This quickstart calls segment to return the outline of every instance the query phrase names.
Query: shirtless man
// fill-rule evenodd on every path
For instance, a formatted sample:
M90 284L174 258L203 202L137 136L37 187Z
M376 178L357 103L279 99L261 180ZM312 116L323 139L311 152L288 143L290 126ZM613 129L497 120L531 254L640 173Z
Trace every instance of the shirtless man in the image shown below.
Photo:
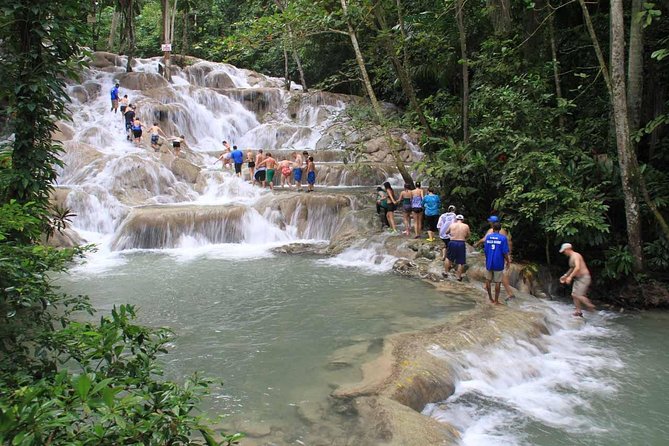
M231 163L231 157L232 149L227 141L223 141L222 143L224 147L224 151L223 152L219 157L214 164L219 161L222 161L223 165L223 169L227 169L228 167Z
M295 152L293 155L294 160L293 163L293 174L296 187L297 191L302 191L302 176L303 172L302 170L304 162L303 156L299 152Z
M148 130L151 136L151 147L153 148L155 152L158 152L159 148L159 143L158 145L160 133L163 137L167 139L168 137L167 136L162 130L159 126L158 123L154 122L152 127Z
M451 238L447 250L447 258L445 262L445 270L447 274L453 264L457 265L456 270L456 278L458 281L462 281L462 276L466 262L466 241L470 234L470 227L464 223L464 216L459 214L455 217L455 221L450 225L445 234L450 234Z
M264 188L266 184L266 172L267 168L262 164L265 159L265 156L262 149L260 149L257 154L255 160L255 168L254 179L253 184L258 183Z
M559 251L569 257L569 269L564 275L560 277L560 283L569 285L573 281L572 293L571 295L576 309L573 316L582 316L581 303L590 311L594 311L595 307L587 297L588 289L591 283L591 274L581 254L574 251L571 243L563 243Z
M505 301L507 301L515 298L514 292L510 285L508 270L506 268L502 275L502 283L507 294ZM493 229L492 227L494 223L500 222L499 216L494 215L489 217L487 221L490 223L490 227L481 239L474 244L474 247L478 247L483 244L487 235L493 233ZM508 244L508 249L509 263L513 262L512 261L512 239L510 234L503 228L498 232L502 235L506 237Z
M292 187L291 180L292 166L292 162L289 160L283 160L278 163L278 169L281 174L281 186L282 188L287 185L289 188Z
M269 185L270 189L273 190L274 188L274 184L273 180L277 163L277 161L272 157L271 153L267 153L266 157L261 163L256 165L261 167L264 166L267 168L266 175L266 181Z

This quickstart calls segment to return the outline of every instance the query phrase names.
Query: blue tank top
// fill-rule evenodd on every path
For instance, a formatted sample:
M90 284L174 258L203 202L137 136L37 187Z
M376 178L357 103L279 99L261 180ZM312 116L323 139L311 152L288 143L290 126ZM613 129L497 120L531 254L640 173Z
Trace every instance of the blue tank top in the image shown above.
M422 200L421 196L417 195L418 196L413 196L411 200L411 204L412 208L422 208Z
M141 125L132 125L132 127L131 127L133 131L138 131L142 129Z

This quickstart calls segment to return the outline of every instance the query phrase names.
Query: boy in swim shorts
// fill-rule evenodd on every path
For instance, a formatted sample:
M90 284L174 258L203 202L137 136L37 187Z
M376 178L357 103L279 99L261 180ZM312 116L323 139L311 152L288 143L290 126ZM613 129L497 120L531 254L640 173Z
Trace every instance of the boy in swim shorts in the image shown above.
M307 166L306 171L307 169L307 179L308 187L307 192L313 192L316 178L316 170L313 156L309 156L308 159Z

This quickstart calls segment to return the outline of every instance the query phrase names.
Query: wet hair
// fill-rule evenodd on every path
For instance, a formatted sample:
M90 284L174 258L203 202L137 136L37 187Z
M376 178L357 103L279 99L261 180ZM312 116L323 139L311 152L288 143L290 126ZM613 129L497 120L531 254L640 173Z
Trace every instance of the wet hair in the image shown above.
M153 123L154 126L158 126L158 123L156 122Z
M181 135L180 136L181 139L185 139L185 137L183 134Z
M377 193L378 192L384 191L383 190L383 188L379 186L376 188Z
M304 155L308 155L308 153L306 150L301 153Z
M415 188L416 188L420 189L421 187L421 182L415 182Z
M492 227L493 231L497 231L501 230L502 226L503 225L499 222L494 222L493 224L492 222Z
M314 160L313 156L309 156L308 160L312 162L314 161Z
M386 190L388 189L393 190L393 189L390 183L388 182L384 182L383 185Z
M128 96L127 94L122 97L126 98L128 97Z
M263 149L259 149L258 153L262 154L263 153Z
M116 83L115 86L118 87L121 85L118 83Z
M432 187L428 187L428 193L434 193L432 194L436 193L435 189Z
M409 184L407 183L404 184L404 189L408 190L411 189Z
M223 139L222 144L227 144L227 142L228 141L224 140Z
M237 146L235 145L233 145L233 149L236 150L237 150Z
M267 153L268 158L269 157L272 157L272 154L271 153Z
M456 208L454 205L450 205L448 208L448 211L451 212L455 212Z

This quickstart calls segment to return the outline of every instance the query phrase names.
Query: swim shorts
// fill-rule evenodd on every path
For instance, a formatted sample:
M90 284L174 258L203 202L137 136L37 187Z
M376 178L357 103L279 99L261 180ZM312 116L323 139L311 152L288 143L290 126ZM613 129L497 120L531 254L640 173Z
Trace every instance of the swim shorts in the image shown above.
M151 138L151 144L158 144L159 139L159 135L152 135Z
M302 169L300 168L294 168L293 170L294 180L298 182L300 182L302 178Z
M127 106L125 105L121 105L120 108L121 113L124 114L126 110Z
M273 182L275 171L274 169L267 169L266 174L266 179L269 183Z
M142 130L132 130L132 131L134 138L141 138L142 134Z
M439 215L435 215L431 216L426 215L425 217L425 221L427 230L434 232L438 232L437 226L439 218Z
M394 212L397 208L396 204L391 202L388 202L387 205L387 210L390 212Z
M235 173L241 173L242 169L242 167L243 163L234 163Z
M453 263L460 265L466 265L466 245L464 241L459 241L451 240L448 245L448 259Z
M416 207L412 208L412 211L417 214L419 214L423 212L423 209L421 208L414 208Z
M248 168L250 169L255 168L255 162L253 161L249 162L248 163Z
M315 184L316 175L315 172L311 171L313 172L308 172L307 179L308 184L313 185Z
M591 276L580 276L578 277L574 277L573 280L572 291L572 295L581 296L587 296L588 291L591 283Z
M267 170L263 169L255 172L254 176L256 181L261 182L265 181L266 179L266 171Z
M174 149L175 148L180 148L181 144L180 145L180 141L173 141L172 145Z
M502 280L503 275L503 271L498 271L486 270L486 280L490 281L494 283L500 283Z
M289 177L291 173L291 171L290 167L283 167L281 171L282 175L285 177Z

